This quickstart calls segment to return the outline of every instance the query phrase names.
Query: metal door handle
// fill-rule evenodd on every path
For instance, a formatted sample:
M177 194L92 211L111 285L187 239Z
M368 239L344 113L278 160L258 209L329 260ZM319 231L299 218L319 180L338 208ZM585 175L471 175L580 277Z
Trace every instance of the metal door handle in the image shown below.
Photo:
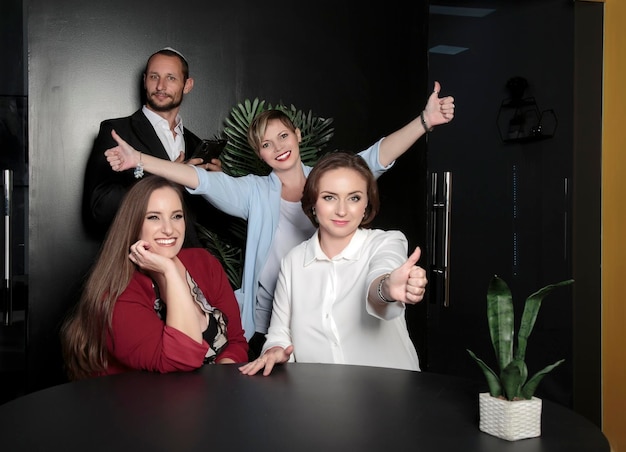
M435 293L443 295L436 297L438 302L442 297L443 307L450 307L450 252L451 222L451 211L452 177L451 172L444 172L440 182L438 173L431 174L431 190L432 196L431 225L431 267L434 277L435 289Z
M4 211L4 284L3 289L4 311L4 326L11 326L13 322L12 275L12 235L11 222L12 206L13 184L13 170L3 169Z

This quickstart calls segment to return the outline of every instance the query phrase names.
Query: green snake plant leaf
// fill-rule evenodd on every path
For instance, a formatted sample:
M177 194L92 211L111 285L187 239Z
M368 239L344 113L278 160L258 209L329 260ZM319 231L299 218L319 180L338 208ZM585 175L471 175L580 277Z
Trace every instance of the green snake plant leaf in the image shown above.
M526 380L528 374L526 364L522 361L514 360L505 368L504 368L500 376L500 380L503 388L504 395L507 400L514 400L519 397L522 387Z
M533 375L533 376L521 389L520 394L520 398L527 399L531 399L535 392L539 384L545 375L551 371L563 362L564 362L564 358L555 363L546 367L540 371Z
M526 300L518 334L518 341L515 356L515 360L525 360L525 354L528 340L533 328L543 299L555 288L573 283L573 279L570 279L546 286L529 296Z
M537 317L541 302L554 288L574 283L571 279L547 286L537 291L527 298L519 328L516 347L513 345L514 313L511 292L506 283L495 275L489 285L487 295L487 310L490 334L494 350L500 369L500 375L496 375L486 364L479 359L469 350L470 355L478 364L485 376L492 396L496 397L501 396L509 400L531 399L533 395L544 376L565 360L560 360L538 372L528 380L528 372L525 360L526 347Z
M514 324L514 312L511 292L508 286L501 278L494 276L489 285L487 295L487 312L489 329L492 343L499 367L500 371L506 368L512 360L513 354Z
M499 377L490 367L474 354L471 350L467 349L468 352L472 358L476 361L483 372L487 382L489 389L490 395L494 397L499 397L503 395L502 388Z

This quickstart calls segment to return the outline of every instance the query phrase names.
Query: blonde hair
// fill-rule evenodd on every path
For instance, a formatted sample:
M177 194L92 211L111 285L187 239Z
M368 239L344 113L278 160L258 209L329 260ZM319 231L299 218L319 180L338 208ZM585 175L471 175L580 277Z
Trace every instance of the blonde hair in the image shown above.
M294 134L297 128L287 114L281 110L271 109L262 112L256 116L250 124L248 130L248 142L258 157L259 155L262 141L266 131L268 123L272 120L280 120L283 125Z

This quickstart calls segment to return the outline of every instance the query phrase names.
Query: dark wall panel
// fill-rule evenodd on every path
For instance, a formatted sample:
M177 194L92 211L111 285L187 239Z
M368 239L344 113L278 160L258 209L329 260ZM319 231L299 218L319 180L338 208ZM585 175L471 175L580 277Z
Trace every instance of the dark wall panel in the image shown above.
M509 284L514 297L518 322L526 297L543 286L571 277L571 196L573 155L574 5L564 0L497 0L475 1L441 0L436 4L487 9L487 14L472 16L447 13L441 10L432 14L429 23L429 47L445 44L467 49L455 55L430 52L429 57L430 80L443 76L443 84L456 98L457 110L452 133L433 133L428 144L429 170L452 172L452 218L450 270L450 307L430 304L428 325L430 370L483 379L482 373L466 352L468 347L492 366L494 362L487 326L485 296L490 279L496 273ZM571 287L553 292L543 304L528 346L527 362L530 374L564 357L566 361L542 380L537 394L568 406L573 404L573 367L572 322L574 307ZM554 110L559 125L554 131L546 121L544 131L551 139L504 142L502 138L509 138L511 108L502 108L513 97L506 84L512 77L524 77L528 83L523 98L534 98L539 112ZM508 120L499 123L499 114Z
M3 49L3 59L6 65L0 73L0 96L22 96L26 94L26 73L24 37L25 30L23 24L23 0L3 0L0 4L0 43Z

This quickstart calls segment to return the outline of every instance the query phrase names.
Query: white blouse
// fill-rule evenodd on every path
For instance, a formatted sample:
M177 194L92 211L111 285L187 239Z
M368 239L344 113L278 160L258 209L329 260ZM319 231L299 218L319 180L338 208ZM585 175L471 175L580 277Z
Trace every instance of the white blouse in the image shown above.
M263 351L275 346L294 346L292 361L363 365L420 371L418 357L414 346L409 336L404 315L405 307L402 302L384 303L379 300L370 303L367 299L368 289L374 279L397 268L406 261L408 244L406 237L401 232L366 229L358 229L348 246L338 255L330 260L320 248L317 232L308 240L293 248L283 259L276 287L270 325Z

